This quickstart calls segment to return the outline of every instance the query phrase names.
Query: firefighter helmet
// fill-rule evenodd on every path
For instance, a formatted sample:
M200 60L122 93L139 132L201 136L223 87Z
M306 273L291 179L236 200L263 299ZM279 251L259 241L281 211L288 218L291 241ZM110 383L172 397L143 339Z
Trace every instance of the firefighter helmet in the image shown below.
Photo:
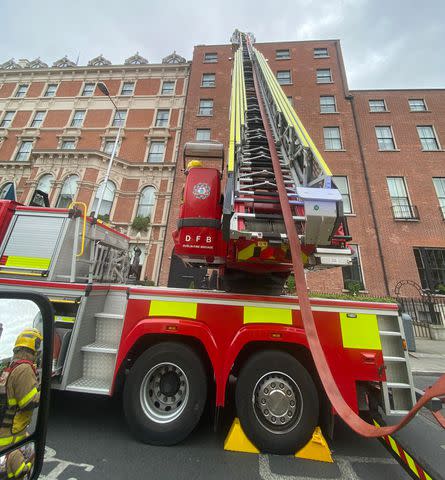
M23 347L27 348L33 351L33 352L37 352L40 348L43 337L39 330L34 328L30 328L22 331L18 336L15 343L14 348Z
M198 167L202 167L203 165L201 161L199 160L192 160L188 162L187 166L187 170L191 169L192 168Z

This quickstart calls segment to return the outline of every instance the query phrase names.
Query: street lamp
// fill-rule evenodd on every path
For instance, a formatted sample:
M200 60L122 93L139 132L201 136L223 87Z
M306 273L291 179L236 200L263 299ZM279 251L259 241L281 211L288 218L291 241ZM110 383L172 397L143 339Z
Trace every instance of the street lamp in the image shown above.
M103 201L109 178L111 170L114 160L117 147L119 141L123 123L121 115L115 103L111 97L108 89L103 82L98 82L97 86L102 93L111 101L119 118L119 128L116 136L107 170L103 182L104 186L101 192L94 216L94 219L97 219L100 211L101 205Z

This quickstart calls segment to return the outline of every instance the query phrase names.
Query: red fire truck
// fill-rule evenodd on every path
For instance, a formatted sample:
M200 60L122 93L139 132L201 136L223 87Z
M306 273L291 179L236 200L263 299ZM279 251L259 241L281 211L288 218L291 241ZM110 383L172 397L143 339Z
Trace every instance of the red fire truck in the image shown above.
M332 180L332 174L275 79L263 55L254 48L252 35L236 31L233 37L234 55L227 171L203 165L209 160L224 160L224 148L213 142L188 142L184 154L186 180L178 228L174 234L176 254L189 264L219 269L225 292L127 285L129 238L104 223L86 216L75 202L70 209L31 207L0 200L0 284L2 289L29 290L46 294L55 309L56 334L60 340L53 363L53 389L109 395L123 388L124 411L131 431L142 441L159 445L172 445L185 439L198 423L210 392L216 392L210 399L219 410L226 404L229 377L235 378L236 413L247 436L262 452L293 453L306 444L318 424L327 426L336 412L358 431L369 436L378 436L374 426L363 427L356 415L370 407L370 398L388 415L409 413L416 400L407 357L406 344L397 305L383 302L364 302L307 297L303 268L321 269L350 264L349 232L342 211L341 197ZM283 283L292 271L295 275L298 297L280 295ZM224 198L220 197L222 179L225 183Z

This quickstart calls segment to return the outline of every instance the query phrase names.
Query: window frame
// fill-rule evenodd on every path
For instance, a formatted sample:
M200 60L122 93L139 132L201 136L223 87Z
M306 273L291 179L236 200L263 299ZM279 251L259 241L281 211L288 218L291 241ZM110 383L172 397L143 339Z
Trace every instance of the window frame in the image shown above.
M155 212L156 198L156 188L151 185L147 185L141 188L140 192L139 197L137 205L135 217L138 217L149 218L151 223L153 219L153 213ZM143 205L141 204L141 200L143 196L143 192L146 190L151 190L152 192L152 197L153 203L148 203ZM141 206L146 207L150 207L150 210L148 215L140 215L140 210Z
M360 245L356 244L350 244L350 245L356 254L359 276L359 280L355 280L352 278L345 281L344 273L344 269L352 269L354 265L342 266L342 272L343 286L345 291L347 290L346 283L350 281L359 281L363 288L358 291L366 292L366 285L364 273L362 260L361 249Z
M84 82L80 97L90 97L94 96L95 89L96 87L96 83L94 82ZM87 86L92 86L92 89L90 94L85 94L85 93Z
M338 113L336 100L336 96L334 95L320 95L319 106L320 104L320 114L329 114ZM322 107L323 107L321 100L323 98L331 98L333 99L333 103L334 111L322 111Z
M211 139L211 129L209 128L196 128L196 130L195 139L198 141L210 141ZM208 138L202 139L198 138L198 133L200 132L208 132Z
M36 110L30 124L29 128L40 128L45 119L47 111L45 110ZM42 118L40 120L36 118L38 114L43 114ZM34 123L38 122L37 125Z
M82 128L83 126L84 120L85 122L86 110L84 109L77 109L79 110L74 110L71 120L70 124L70 128ZM81 122L79 125L75 124L76 120L76 114L82 112L83 112L83 114Z
M331 152L338 151L345 151L343 142L341 129L340 126L330 125L332 126L323 126L323 130L324 150L327 151L333 151ZM327 148L326 143L325 129L337 129L339 133L340 147L341 148ZM328 139L332 141L332 138Z
M63 138L60 144L60 149L65 150L75 150L76 148L76 139L68 138L64 139ZM73 148L67 148L63 145L67 143L71 143L73 144Z
M421 151L424 152L434 152L441 151L442 149L434 125L416 125L416 128L418 135L421 147ZM423 144L422 141L422 137L420 135L419 128L431 128L432 134L433 132L434 137L429 137L423 138L425 140L430 140L434 138L435 143L437 148L433 149L425 149Z
M428 108L426 102L424 98L410 98L412 99L408 99L408 107L409 105L410 112L416 113L417 112L428 112ZM412 106L410 102L412 102L413 101L422 101L423 103L424 109L418 110L420 109L412 109Z
M174 80L163 80L162 84L161 85L161 95L175 95L175 91L176 81ZM173 84L173 88L172 88L171 92L164 92L164 85L167 83L169 83Z
M333 77L331 68L330 67L328 68L317 68L316 71L316 83L319 84L330 84L334 83L333 81ZM325 77L323 77L319 76L319 72L323 72L324 71L328 71L329 73L329 79L328 81L321 80L324 78L328 78L327 76Z
M18 145L16 152L14 156L14 162L25 162L29 161L30 155L32 151L34 142L33 140L25 139L20 141L20 145ZM25 143L30 144L30 147L29 152L23 152L21 151L22 147ZM24 153L27 153L27 157L23 159L19 159L18 157Z
M439 205L439 211L440 209L442 215L442 219L445 220L445 176L443 177L433 177L432 179ZM436 180L443 184L442 189L443 187L443 194L439 192L439 189L435 182Z
M371 113L385 113L389 112L385 99L368 99L368 105L370 114ZM373 110L371 104L371 102L383 102L383 110Z
M198 107L198 111L197 116L213 117L214 105L214 99L200 99L199 102ZM212 102L212 103L211 107L202 107L201 103L206 101L208 102ZM202 108L207 109L205 108L210 109L210 114L202 113Z
M44 192L45 193L49 196L52 189L54 185L55 179L54 175L51 173L45 173L41 175L36 184L35 190L39 190ZM51 177L50 186L49 191L47 191L39 189L39 187L43 178L45 178L46 177Z
M104 139L101 151L106 154L111 156L115 141L115 139L116 137L113 138L111 137ZM117 145L115 155L117 156L118 154L121 142L120 140L119 140ZM107 152L106 148L107 144L111 144L111 148L110 152Z
M416 215L416 210L411 200L405 175L404 176L386 176L388 191L391 203L391 207L393 215L394 220L401 220L405 221L418 220L418 215ZM389 180L401 179L404 190L405 196L391 196L391 192ZM407 208L409 216L402 215L396 216L397 207L399 207L401 212L404 212L400 207ZM393 203L393 198L399 201L402 199L406 199L407 204L399 203Z
M46 86L46 88L43 94L43 98L51 98L55 96L58 89L59 85L58 83L48 83ZM48 95L49 88L51 87L53 86L55 87L54 92L50 95Z
M11 125L14 119L16 112L17 111L6 110L8 111L4 111L4 114L0 123L0 128L10 128ZM12 115L11 119L6 119L7 114L10 114L8 113L12 113ZM4 124L5 121L10 122L6 125L4 125Z
M442 256L445 256L445 249L442 247L429 247L413 246L413 251L420 281L423 289L429 289L433 291L436 285L445 283L445 276L443 272L442 274L443 278L439 278L439 281L434 285L430 285L430 280L434 281L436 279L433 277L437 277L440 275L434 275L434 273L438 273L444 270L443 268L432 266L428 255L432 255L432 251L437 251L441 252ZM421 268L419 268L419 263L417 256L421 262Z
M375 128L375 132L378 150L379 152L398 151L398 150L393 129L392 125L375 125L374 130ZM379 142L379 137L376 130L381 128L388 128L391 133L391 138L393 146L393 148L381 148L381 146ZM389 136L388 138L384 137L380 137L381 140L389 140Z
M327 47L314 47L313 56L313 58L328 58L330 57L329 52ZM322 50L326 52L326 55L317 55L317 50Z
M7 181L1 185L0 188L0 200L3 200L6 193L9 193L9 189L11 188L11 185L13 185L15 191L15 187L14 182L10 181ZM8 189L8 191L4 191L6 187L10 187Z
M167 128L169 127L170 117L170 109L166 109L162 108L163 109L158 109L156 110L155 121L154 126L158 128ZM159 114L165 114L166 111L167 112L167 116L165 120L165 118L160 118Z
M161 164L165 163L166 143L165 141L161 140L152 140L149 145L148 147L148 151L146 163L157 164ZM153 154L157 155L160 153L158 152L152 152L151 150L153 145L160 145L163 144L162 160L158 162L159 161L150 161L150 155Z
M29 89L30 84L28 83L19 83L14 94L14 98L22 98L26 97L26 95ZM26 87L26 89L23 94L19 94L21 87Z
M289 60L291 59L291 55L289 47L288 49L276 49L275 52L275 60L279 60L277 61L284 60ZM279 52L287 52L287 55L285 56L281 56L280 57Z
M126 124L128 109L116 109L114 110L114 114L112 117L111 123L111 127L119 128L120 126L124 127ZM124 113L124 117L123 119L118 116L122 114L123 111ZM121 120L122 121L122 125L120 125Z
M121 87L120 92L120 96L124 96L126 97L134 95L134 94L136 83L135 81L123 81ZM124 87L129 84L133 85L132 86L131 93L124 93Z
M109 179L106 182L104 178L98 183L91 205L90 210L91 214L93 211L97 217L101 217L110 219L113 208L116 198L117 186L115 182ZM99 192L102 185L105 185L104 189L106 193L108 183L113 186L112 194L113 192L113 197L111 201L106 199L106 194L103 198L100 207L103 208L103 206L106 202L110 202L108 213L95 212L95 202L99 203Z
M215 88L216 86L216 75L215 73L207 72L205 73L203 73L201 77L201 88ZM208 75L213 75L213 81L208 81L203 78L206 76L210 76Z
M62 183L59 191L57 200L55 204L55 208L66 208L68 207L60 206L60 202L62 198L62 195L63 189L68 179L75 177L77 178L76 187L76 189L74 193L70 199L70 202L75 201L75 199L79 191L80 175L71 173L65 177ZM67 196L66 193L65 196Z
M354 209L352 199L349 177L346 175L333 175L332 178L335 184L335 182L336 178L340 178L345 179L346 189L347 187L347 193L343 194L336 183L336 186L342 197L343 203L343 212L346 216L350 215L354 215ZM350 211L346 212L344 208L344 203L343 196L347 196L349 203Z
M218 63L218 53L216 52L204 52L203 63ZM207 57L209 55L215 55L215 59L214 60L212 59L209 60Z
M278 83L281 85L292 85L292 73L290 69L288 70L278 70L275 75L276 78ZM279 74L281 73L288 73L289 75L289 79L288 81L284 83L280 82Z

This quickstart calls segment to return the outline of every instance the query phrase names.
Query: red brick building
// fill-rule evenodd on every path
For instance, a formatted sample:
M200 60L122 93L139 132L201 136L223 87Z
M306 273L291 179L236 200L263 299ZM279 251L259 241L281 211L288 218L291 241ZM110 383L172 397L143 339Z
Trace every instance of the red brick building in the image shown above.
M137 53L122 65L113 65L101 56L90 61L87 66L77 66L65 57L50 67L41 61L10 61L0 66L0 197L6 195L13 182L19 202L28 203L37 188L48 193L51 206L66 207L74 200L86 203L89 212L95 211L115 138L121 123L123 127L116 157L99 214L132 238L132 246L138 244L142 251L141 279L157 282L181 128L186 93L189 64L176 53L166 57L161 64L150 64ZM99 81L105 83L118 108L116 113L111 102L96 88ZM139 230L133 220L139 216Z
M317 291L339 292L359 282L361 290L377 295L392 294L398 281L411 280L431 288L445 281L445 152L441 149L440 139L445 142L445 90L409 91L349 91L339 40L276 43L257 43L256 47L264 54L301 119L336 177L336 182L343 195L350 228L358 252L353 267L307 274L310 288ZM199 138L210 138L228 144L228 118L232 61L232 45L201 45L194 48L180 150L187 141ZM184 177L177 168L167 231L175 229ZM160 282L165 285L168 280L173 241L167 232Z

